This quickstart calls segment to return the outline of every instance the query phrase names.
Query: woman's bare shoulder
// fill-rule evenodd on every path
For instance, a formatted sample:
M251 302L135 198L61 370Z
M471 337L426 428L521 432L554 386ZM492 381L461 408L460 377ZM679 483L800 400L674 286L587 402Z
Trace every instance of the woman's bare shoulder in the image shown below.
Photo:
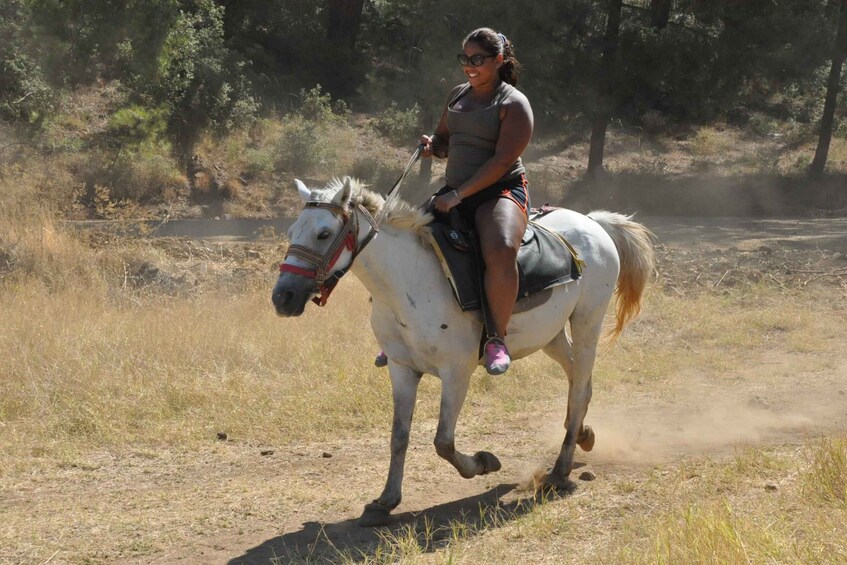
M521 106L527 108L531 108L530 103L527 97L521 91L514 87L511 87L507 95L503 99L503 105L516 105Z

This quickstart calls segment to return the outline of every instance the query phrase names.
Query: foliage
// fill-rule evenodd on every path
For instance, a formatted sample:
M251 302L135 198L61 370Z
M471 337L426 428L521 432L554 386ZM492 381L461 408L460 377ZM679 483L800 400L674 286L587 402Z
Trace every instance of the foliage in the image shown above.
M197 0L193 10L181 12L165 40L159 59L159 81L152 93L156 99L168 104L170 109L169 129L174 138L176 155L183 160L187 160L204 129L221 131L248 124L253 120L258 109L256 100L250 93L250 83L246 73L247 62L226 47L223 32L223 7L217 5L211 0Z
M423 122L434 123L451 85L464 79L452 59L463 35L483 22L509 35L525 68L520 86L529 94L538 116L548 119L592 113L595 80L603 39L606 5L599 0L582 0L524 5L457 0L448 4L427 0L383 0L366 3L355 53L344 56L317 31L326 28L327 4L303 0L235 2L231 0L118 0L106 3L89 0L10 0L0 13L1 55L6 63L0 93L5 99L30 93L27 103L42 109L49 90L86 81L117 78L131 86L146 106L170 105L169 133L178 152L187 153L201 130L225 131L251 121L260 109L254 86L258 84L266 102L276 104L310 83L329 85L328 93L346 92L345 100L370 111L396 104L400 108L420 107ZM833 6L824 0L754 0L750 2L677 0L666 28L652 29L648 1L634 0L623 8L616 86L619 116L634 120L652 110L683 120L706 121L737 106L772 113L779 118L809 119L810 104L793 101L818 99L821 68L827 64L833 25ZM30 120L39 115L16 107L12 112L6 102L5 117ZM345 74L343 89L338 74Z
M374 128L396 145L409 145L418 137L415 135L420 129L419 120L420 108L417 102L410 108L404 110L399 108L395 102L392 102L390 106L376 115L373 122Z
M103 145L113 154L102 161L117 164L135 156L157 168L168 150L177 161L171 168L185 170L201 138L248 130L258 117L284 115L286 121L265 145L251 144L240 172L248 176L272 175L275 169L305 172L349 162L344 144L351 139L349 119L353 112L373 114L372 127L391 142L403 146L436 124L451 86L466 80L454 58L464 34L484 23L509 36L524 67L518 84L532 102L538 132L582 129L598 103L597 89L608 5L602 0L568 0L527 4L462 0L446 3L433 0L375 0L366 2L355 42L334 44L328 22L335 4L305 0L109 0L8 0L0 5L0 119L32 137L33 145L72 153ZM640 126L650 135L725 122L773 138L798 124L808 124L807 133L818 123L838 6L826 0L674 1L666 27L653 28L650 0L631 0L623 5L617 63L604 81L615 85L613 117L626 127ZM65 139L46 138L44 124L68 123L69 92L115 89L125 94L95 111L73 113L80 125ZM833 127L836 135L844 135L844 97ZM711 153L706 134L695 140L695 153ZM84 139L90 129L96 140Z
M280 138L277 147L277 168L282 171L297 174L306 174L317 171L321 167L329 171L338 170L340 163L353 145L353 133L347 122L349 110L342 101L333 102L331 95L323 92L319 84L309 90L300 90L300 105L285 118Z
M18 0L9 0L0 7L0 119L20 123L38 125L50 114L55 94L48 84L38 58L27 52L25 38L27 34L28 14L22 1Z
M179 0L116 0L105 2L94 0L31 0L28 4L30 10L32 43L38 46L48 74L56 85L90 82L102 78L132 81L138 84L155 79L157 55L179 12Z
M294 111L307 121L319 124L340 124L345 123L350 113L349 108L343 100L337 100L333 103L332 96L328 93L324 91L319 83L309 90L301 89L299 95L299 107Z
M163 138L167 127L167 121L166 109L162 107L151 109L136 105L118 109L110 116L107 128L108 135L120 144L130 144L135 145L152 144Z

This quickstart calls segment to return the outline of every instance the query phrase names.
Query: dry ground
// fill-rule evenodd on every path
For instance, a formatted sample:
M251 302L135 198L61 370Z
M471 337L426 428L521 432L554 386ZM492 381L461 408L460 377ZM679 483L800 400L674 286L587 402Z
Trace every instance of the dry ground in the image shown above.
M847 249L844 219L807 224L646 218L660 237L658 279L647 299L644 315L595 369L594 396L588 418L598 435L594 452L579 453L574 478L589 470L595 477L564 499L536 499L529 486L534 473L552 463L562 436L566 384L553 364L540 356L517 363L505 378L478 374L457 431L457 446L466 451L491 450L504 462L501 472L467 481L437 457L431 444L436 424L438 382L425 378L413 427L403 500L392 528L365 531L353 523L364 504L380 493L388 461L388 389L381 371L368 365L376 347L367 327L367 297L357 282L345 280L326 309L298 320L276 320L265 300L274 276L268 272L268 289L246 286L235 270L261 271L280 253L275 243L229 244L163 240L148 243L150 257L167 257L169 269L152 266L127 273L127 283L142 290L160 285L181 310L168 319L169 302L139 295L140 306L117 304L124 317L154 310L147 322L151 350L103 361L113 373L114 386L138 386L132 365L149 367L148 383L180 379L191 363L205 369L211 393L195 382L197 410L188 402L161 421L142 411L132 432L120 406L90 434L113 427L117 439L61 447L86 435L34 435L52 414L30 413L0 423L0 446L5 460L0 485L0 563L263 563L360 561L373 562L550 563L573 562L844 562L844 504L814 503L808 489L810 468L824 449L818 437L847 437ZM228 325L236 355L224 358L185 337L192 359L181 369L167 364L169 344L155 341L167 326L191 328L190 316L196 325ZM326 386L348 387L356 399L335 408L324 406L306 390ZM137 339L116 321L98 320L87 324L115 331L118 345ZM309 349L318 361L296 356L290 346L274 358L274 341ZM238 325L261 327L251 346L238 336ZM230 275L224 294L206 288L220 274ZM11 336L0 334L5 354L15 358L25 346L10 347ZM333 355L348 357L356 369L344 369ZM76 327L56 314L55 324ZM267 423L277 422L283 432L272 432ZM270 379L293 382L288 390ZM145 403L143 386L134 402ZM357 379L373 389L361 392ZM346 329L334 327L340 315Z

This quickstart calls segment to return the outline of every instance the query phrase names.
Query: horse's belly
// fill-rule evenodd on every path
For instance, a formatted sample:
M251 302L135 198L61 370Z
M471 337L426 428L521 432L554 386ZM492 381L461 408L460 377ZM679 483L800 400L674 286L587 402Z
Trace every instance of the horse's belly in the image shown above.
M516 359L527 356L539 350L545 346L563 330L568 319L576 306L579 297L581 281L576 281L554 288L552 297L542 305L529 311L514 314L509 322L506 341L512 357Z

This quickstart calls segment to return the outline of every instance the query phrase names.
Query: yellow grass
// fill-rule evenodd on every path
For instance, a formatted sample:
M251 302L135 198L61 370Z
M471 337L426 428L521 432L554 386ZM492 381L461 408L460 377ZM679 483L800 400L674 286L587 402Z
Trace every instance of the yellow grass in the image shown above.
M339 292L337 300L360 305L331 318L322 312L313 317L324 319L323 331L306 331L307 320L285 321L275 318L266 291L254 291L241 296L203 296L197 299L150 298L137 303L105 300L103 295L66 290L55 293L39 287L6 291L0 298L0 307L7 313L0 334L0 353L5 361L0 369L0 420L5 425L0 447L7 457L43 456L92 447L118 447L122 445L194 443L214 438L219 431L238 438L266 441L282 440L307 441L333 434L341 426L350 434L385 423L390 405L385 378L367 363L376 347L366 324L368 305L363 292ZM354 359L352 363L338 363L339 358Z
M344 280L324 310L310 305L303 319L279 319L269 304L273 268L251 274L241 288L211 286L174 294L135 290L122 279L126 264L142 258L165 268L172 259L142 242L93 249L60 226L49 209L28 212L7 198L0 210L0 249L15 262L0 284L0 495L17 502L20 484L46 500L8 506L0 533L0 561L45 561L57 550L65 561L154 558L174 547L186 547L219 531L237 531L256 514L271 523L305 505L306 512L348 516L381 486L382 459L372 462L373 452L385 455L392 411L387 373L371 366L377 347L370 330L368 294L354 278ZM384 532L378 547L321 552L314 560L380 563L579 562L593 563L844 562L847 556L843 524L847 522L847 439L810 440L804 447L744 448L729 457L664 458L655 444L656 458L621 463L567 498L535 501L529 495L520 511L482 508L479 516L437 525L423 521ZM681 297L650 290L642 316L594 369L595 397L588 421L606 409L595 455L614 461L615 420L608 406L629 398L622 430L658 431L634 413L640 405L660 414L662 402L721 398L721 388L745 378L777 393L796 381L815 382L840 365L845 311L832 307L832 295L811 288L801 293L752 284L725 294L706 292ZM462 444L481 439L517 453L532 444L532 456L550 463L562 436L567 381L558 365L540 355L516 363L505 380L477 373L458 430ZM229 446L301 446L304 452L320 451L327 442L361 442L354 464L303 487L296 466L277 483L255 484L251 476L236 476L216 493L201 491L214 476L203 476L205 460L234 463L250 452L228 452ZM438 413L438 380L423 379L413 429L428 449ZM654 442L696 438L693 423L704 418L722 446L739 438L729 432L747 423L696 414ZM199 469L194 499L167 481L139 494L131 487L164 473L158 465ZM448 464L413 453L406 488L420 490ZM49 498L67 476L79 481L65 499ZM357 465L377 466L380 470L362 478ZM291 554L278 559L309 561L309 555ZM357 493L351 496L347 482L359 480ZM765 371L775 356L784 361ZM230 442L218 442L217 433L225 433Z
M680 466L660 467L644 476L624 499L610 492L620 483L613 476L607 485L592 483L591 493L582 492L566 499L550 499L536 503L530 512L519 517L498 517L473 528L456 530L446 549L429 549L438 533L408 526L394 536L385 536L375 555L392 558L366 561L376 563L445 563L510 562L559 563L563 562L667 564L686 563L842 563L847 555L847 540L842 534L847 512L843 504L834 506L827 502L808 500L804 486L806 480L826 480L828 470L821 471L819 458L832 457L830 441L823 445L812 442L809 447L812 460L796 457L796 449L747 449L734 459L718 463L705 459L691 460ZM752 460L768 462L751 476L747 472ZM844 440L836 440L840 447L837 456L843 457ZM846 478L842 467L838 477L842 481ZM343 556L344 563L354 560Z

